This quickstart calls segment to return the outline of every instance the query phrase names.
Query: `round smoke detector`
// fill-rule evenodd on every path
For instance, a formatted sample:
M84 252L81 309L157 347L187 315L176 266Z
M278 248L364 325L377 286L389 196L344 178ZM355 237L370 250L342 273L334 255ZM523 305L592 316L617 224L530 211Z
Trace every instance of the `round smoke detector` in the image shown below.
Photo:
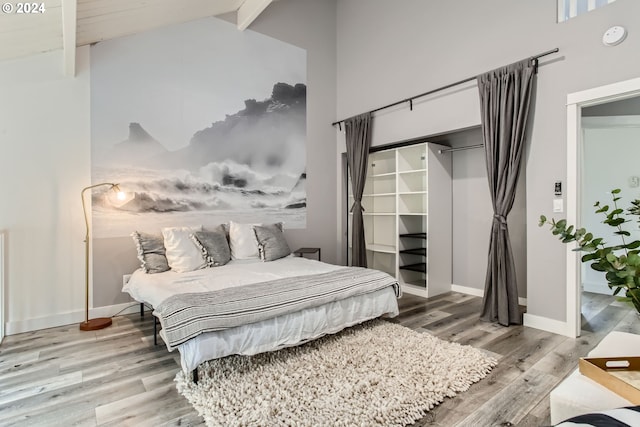
M625 28L621 26L614 26L605 31L602 40L605 45L610 46L614 46L619 44L626 38L627 32Z

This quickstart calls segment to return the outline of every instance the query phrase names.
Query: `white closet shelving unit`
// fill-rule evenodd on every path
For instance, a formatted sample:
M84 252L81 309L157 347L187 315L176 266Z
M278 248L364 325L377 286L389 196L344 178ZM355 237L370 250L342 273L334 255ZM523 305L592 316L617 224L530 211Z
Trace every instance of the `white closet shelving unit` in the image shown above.
M370 153L368 173L362 200L368 267L387 272L399 280L404 292L428 297L449 291L451 287L451 155L447 153L438 154L438 149L447 147L426 143L421 143ZM350 206L354 201L350 195Z
M395 276L396 272L396 257L397 245L395 234L397 220L396 193L397 180L396 173L396 161L394 152L381 151L370 155L368 168L367 179L364 190L362 203L364 208L363 217L367 247L367 261L370 268L381 270Z

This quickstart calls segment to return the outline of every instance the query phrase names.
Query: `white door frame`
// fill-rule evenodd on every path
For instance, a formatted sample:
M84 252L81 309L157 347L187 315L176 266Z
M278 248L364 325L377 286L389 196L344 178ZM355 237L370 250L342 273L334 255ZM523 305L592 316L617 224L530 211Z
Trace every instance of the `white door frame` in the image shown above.
M567 197L566 216L568 224L579 224L579 208L581 200L580 186L582 150L581 111L583 107L610 102L640 95L640 78L628 80L569 94L567 98L567 181L566 185ZM567 335L577 337L581 332L581 283L580 254L573 251L575 244L567 245L566 260L566 273L567 291L566 295L567 307Z

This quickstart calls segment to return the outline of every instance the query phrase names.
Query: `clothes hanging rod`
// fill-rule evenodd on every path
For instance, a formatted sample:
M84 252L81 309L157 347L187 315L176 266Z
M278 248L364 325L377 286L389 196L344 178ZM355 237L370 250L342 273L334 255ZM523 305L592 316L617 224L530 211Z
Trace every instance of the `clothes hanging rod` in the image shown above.
M405 103L409 102L411 111L413 108L413 100L462 84L476 79L478 76L473 76L429 91L383 106L372 110L368 111L369 113L373 113ZM559 47L554 49L550 50L528 58L530 60L536 60L544 56L559 52ZM346 118L332 123L333 126L338 125L345 122Z
M438 152L440 154L448 152L452 152L465 150L479 148L483 148L485 144L475 144L477 145L473 145L461 147L452 148L444 149L439 149Z

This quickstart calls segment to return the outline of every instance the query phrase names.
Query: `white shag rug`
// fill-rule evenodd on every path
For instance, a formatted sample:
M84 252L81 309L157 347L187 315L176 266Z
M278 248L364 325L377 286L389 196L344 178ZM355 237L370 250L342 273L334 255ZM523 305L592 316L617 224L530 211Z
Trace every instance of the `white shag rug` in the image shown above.
M178 391L188 399L209 426L404 426L422 418L428 411L448 397L467 390L472 384L482 379L498 363L495 359L472 347L444 341L425 333L420 333L405 327L382 320L374 320L299 346L253 356L232 356L207 362L199 366L199 383L194 385L190 374L179 373L175 379Z

